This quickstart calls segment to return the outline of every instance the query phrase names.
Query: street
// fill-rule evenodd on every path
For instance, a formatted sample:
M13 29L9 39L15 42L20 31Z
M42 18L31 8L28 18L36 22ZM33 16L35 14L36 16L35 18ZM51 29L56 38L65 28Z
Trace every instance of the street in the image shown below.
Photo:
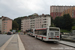
M23 43L26 50L75 50L75 48L70 47L65 45L60 44L56 44L52 42L44 42L40 40L36 39L33 37L26 35L22 35L24 34L20 35L20 37Z
M10 38L11 38L12 35L2 34L0 34L0 47Z

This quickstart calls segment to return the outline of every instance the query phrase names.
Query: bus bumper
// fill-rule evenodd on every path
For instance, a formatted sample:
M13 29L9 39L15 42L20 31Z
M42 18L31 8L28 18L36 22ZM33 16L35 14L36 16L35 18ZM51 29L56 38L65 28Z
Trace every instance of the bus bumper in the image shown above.
M44 41L59 41L61 40L51 39L44 39Z

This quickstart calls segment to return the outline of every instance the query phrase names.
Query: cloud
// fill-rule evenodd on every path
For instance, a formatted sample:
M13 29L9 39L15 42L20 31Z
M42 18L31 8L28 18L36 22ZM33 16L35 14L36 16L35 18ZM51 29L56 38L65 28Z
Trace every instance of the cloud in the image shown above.
M34 13L42 14L42 13L46 14L50 14L50 6L53 5L74 5L75 0L0 0L0 16L5 16L9 17L13 19L21 16L25 16L30 15Z

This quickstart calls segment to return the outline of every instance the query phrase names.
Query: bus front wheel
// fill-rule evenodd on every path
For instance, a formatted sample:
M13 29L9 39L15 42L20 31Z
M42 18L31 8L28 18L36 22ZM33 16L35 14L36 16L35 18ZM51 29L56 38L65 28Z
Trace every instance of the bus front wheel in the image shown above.
M43 42L43 38L42 36L42 40Z

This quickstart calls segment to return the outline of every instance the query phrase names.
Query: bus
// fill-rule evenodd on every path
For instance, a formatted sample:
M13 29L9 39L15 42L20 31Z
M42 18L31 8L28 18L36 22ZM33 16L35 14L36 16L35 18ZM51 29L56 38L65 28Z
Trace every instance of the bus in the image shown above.
M47 41L55 41L56 42L60 40L60 28L56 27L51 27L47 28L39 28L35 29L35 38L42 39L40 40Z
M35 35L35 31L34 30L36 29L31 29L27 30L28 33L27 34L34 37Z

